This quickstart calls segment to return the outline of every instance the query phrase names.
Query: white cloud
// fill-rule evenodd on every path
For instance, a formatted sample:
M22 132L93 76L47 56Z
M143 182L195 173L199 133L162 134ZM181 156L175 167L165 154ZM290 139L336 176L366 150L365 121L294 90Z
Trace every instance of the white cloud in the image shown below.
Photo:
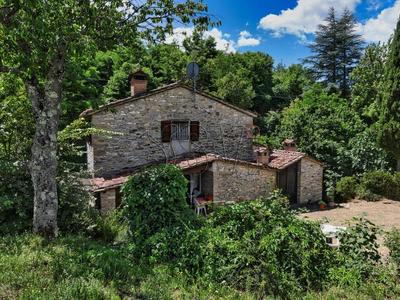
M165 40L165 43L170 44L176 44L180 46L182 46L184 39L185 39L193 34L194 28L192 27L177 27L179 28L175 28L173 34L167 36Z
M397 0L392 7L387 8L382 10L376 17L368 20L363 24L359 24L359 31L368 42L386 42L390 37L393 32L400 14L400 0Z
M247 31L241 31L239 37L237 44L238 47L249 46L256 46L260 44L260 39L252 37L252 35Z
M328 12L330 7L334 7L339 12L346 8L353 12L361 0L297 0L297 4L295 8L283 10L278 14L270 14L264 17L260 20L259 27L272 32L274 36L278 37L284 34L292 34L304 39L306 34L314 33L318 26L318 25L322 23Z
M216 28L211 29L211 30L204 32L204 37L214 37L216 44L216 48L227 53L236 53L236 45L235 41L231 40L229 34L222 32ZM181 46L185 38L189 37L193 34L194 28L192 27L180 27L174 29L174 33L167 36L165 41L168 45L174 43Z
M233 40L229 40L225 38L222 32L216 28L211 29L213 30L207 31L204 34L205 38L210 36L214 38L216 42L216 48L219 50L224 51L227 53L235 53L236 51L235 47L235 43Z
M264 17L260 20L259 27L270 31L275 37L279 37L285 34L291 34L301 38L302 41L306 40L306 34L311 34L315 32L319 24L323 22L328 12L330 7L334 7L339 14L345 7L354 12L357 6L363 0L297 0L297 4L294 8L283 10L278 14L270 14ZM386 42L393 32L400 13L400 0L396 0L392 6L382 10L376 17L368 19L362 23L357 24L357 31L362 35L367 42L376 42L381 41ZM379 10L384 4L385 0L367 0L367 10Z

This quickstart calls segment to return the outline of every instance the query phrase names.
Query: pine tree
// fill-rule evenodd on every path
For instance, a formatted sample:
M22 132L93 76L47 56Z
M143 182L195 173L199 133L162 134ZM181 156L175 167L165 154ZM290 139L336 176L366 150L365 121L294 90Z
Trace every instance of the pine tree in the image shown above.
M349 95L350 83L349 74L358 62L361 56L363 47L363 41L360 35L356 33L355 27L356 25L356 20L349 10L345 9L340 18L337 18L334 8L331 8L323 24L320 24L315 34L315 41L309 46L313 55L304 60L310 65L317 78L325 83L337 86L344 97Z
M400 20L399 18L396 29L389 47L389 52L388 59L385 66L385 70L384 89L381 102L379 106L380 113L380 119L378 125L378 140L382 147L394 155L398 162L398 171L400 171Z

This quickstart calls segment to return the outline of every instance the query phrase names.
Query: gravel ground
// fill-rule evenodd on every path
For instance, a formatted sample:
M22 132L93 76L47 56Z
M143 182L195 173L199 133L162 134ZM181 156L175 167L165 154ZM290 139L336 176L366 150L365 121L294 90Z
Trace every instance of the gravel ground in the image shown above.
M354 217L358 217L363 216L378 226L385 231L389 231L394 228L400 228L400 202L386 199L374 202L370 202L363 200L356 200L344 205L345 207L339 207L323 210L314 210L300 215L302 218L321 221L335 225L347 225L347 221L349 221ZM389 251L384 245L384 239L383 235L378 235L378 242L380 245L379 251L384 260L388 257Z
M328 223L335 225L346 225L346 221L351 220L353 217L362 216L379 226L385 230L389 230L395 227L400 229L400 202L384 199L376 202L370 202L363 200L354 200L350 203L346 204L347 208L343 207L339 207L330 209L312 211L301 214L301 217L316 220L327 220Z

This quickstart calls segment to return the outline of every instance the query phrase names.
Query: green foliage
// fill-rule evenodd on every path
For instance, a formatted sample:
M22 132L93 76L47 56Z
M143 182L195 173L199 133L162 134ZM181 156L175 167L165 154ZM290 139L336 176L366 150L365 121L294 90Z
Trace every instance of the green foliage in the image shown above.
M389 46L389 52L387 61L385 67L384 89L381 103L378 108L380 112L378 131L378 140L383 148L392 153L399 162L400 158L400 79L400 18L397 23L397 26Z
M340 241L339 253L336 267L330 270L330 275L331 281L337 282L340 285L354 286L355 287L360 285L366 280L372 278L374 269L378 264L380 259L380 255L378 251L379 245L377 241L377 237L380 232L378 228L371 222L363 218L354 218L345 231L341 231L338 236Z
M398 271L400 271L400 230L398 229L393 229L386 235L385 242L385 246L389 248L390 254L390 258L395 265Z
M289 105L291 101L302 96L305 90L311 86L313 82L311 72L299 64L295 64L288 67L281 66L283 65L278 65L273 74L273 100L275 104L275 109L281 109Z
M366 49L359 63L352 72L350 77L353 82L351 96L351 106L363 119L369 123L376 121L377 115L377 106L380 101L383 82L385 69L385 62L387 58L388 47L387 44L370 44Z
M149 168L131 177L124 185L122 189L123 196L123 200L126 204L126 210L131 232L132 232L135 241L140 242L165 229L178 225L185 225L186 218L195 213L190 210L186 202L187 185L187 181L180 169L176 166L167 164Z
M360 184L357 192L359 197L372 201L377 200L383 197L396 200L400 200L399 188L398 175L394 176L388 172L382 171L373 171L375 172L370 172L363 175L360 180Z
M103 215L96 211L95 214L93 211L94 218L93 222L89 228L88 232L95 238L99 239L105 242L109 243L123 240L127 238L128 230L128 226L126 218L124 216L124 211L119 209L108 212Z
M347 202L355 197L357 193L358 184L357 180L354 177L348 176L342 178L337 182L336 187L336 192L337 200L340 202Z
M268 111L271 107L272 83L272 69L273 63L272 59L269 55L259 52L253 53L248 52L241 54L242 53L228 54L220 53L214 58L209 60L202 70L205 74L209 74L208 84L202 84L203 90L222 96L226 100L243 107L252 109L262 114ZM236 84L240 85L242 95L241 96L238 89L228 81L233 79ZM237 97L239 100L235 100Z
M391 155L390 155L379 146L376 140L376 130L370 127L359 133L349 140L347 151L345 155L348 156L351 163L351 173L354 175L359 175L370 171L381 170L391 170L394 164L394 160Z
M0 74L0 160L13 161L26 161L29 157L29 151L33 134L33 117L31 111L31 106L27 98L23 84L19 77L12 74Z
M349 75L361 57L363 45L362 36L356 33L356 28L357 22L355 18L348 9L345 9L340 18L337 17L334 8L332 7L324 23L319 25L318 29L315 33L315 41L309 46L313 54L305 60L311 67L317 78L321 79L327 84L333 85L340 89L342 96L348 97L350 85Z
M331 249L325 244L325 239L317 224L301 220L292 212L288 208L288 200L275 192L271 197L219 207L207 221L207 225L196 231L189 231L184 241L175 249L177 257L177 264L194 276L205 279L211 282L225 283L237 289L253 291L260 295L278 295L284 298L292 297L301 291L321 287L330 264Z
M340 250L343 254L352 259L361 263L370 262L378 263L380 256L378 252L377 234L379 233L379 229L371 222L363 218L354 218L352 224L346 230L341 232L339 236L340 242Z
M95 213L94 209L89 205L92 201L92 197L88 190L81 182L82 173L78 173L72 172L67 169L61 171L61 173L58 178L59 211L57 217L60 231L63 233L83 233L87 232L88 227L92 225L94 221Z
M30 177L26 165L20 165L18 162L12 163L0 160L0 235L5 234L17 234L29 230L31 226L33 210L32 192L30 184Z
M230 72L216 81L216 86L218 86L217 94L221 97L225 99L229 99L229 103L230 102L240 107L245 108L249 108L253 105L252 100L256 95L249 77L250 72L243 68L239 68L234 72Z
M281 141L288 137L295 138L300 149L305 152L327 164L330 169L341 176L352 175L352 159L347 150L353 146L348 142L359 133L364 130L364 125L359 117L350 109L348 101L335 94L329 94L316 84L312 89L304 93L303 99L298 99L292 102L291 105L283 110L281 122L275 133L276 137Z

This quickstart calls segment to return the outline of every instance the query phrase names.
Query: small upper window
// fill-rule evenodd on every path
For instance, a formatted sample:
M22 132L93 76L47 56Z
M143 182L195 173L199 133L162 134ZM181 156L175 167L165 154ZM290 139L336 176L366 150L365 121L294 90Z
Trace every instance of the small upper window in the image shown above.
M189 140L189 122L173 121L171 125L172 125L171 139L174 140Z
M167 120L169 121L161 121L161 138L162 142L171 142L171 140L179 141L177 140L186 141L199 141L200 132L200 126L199 121L173 121Z

